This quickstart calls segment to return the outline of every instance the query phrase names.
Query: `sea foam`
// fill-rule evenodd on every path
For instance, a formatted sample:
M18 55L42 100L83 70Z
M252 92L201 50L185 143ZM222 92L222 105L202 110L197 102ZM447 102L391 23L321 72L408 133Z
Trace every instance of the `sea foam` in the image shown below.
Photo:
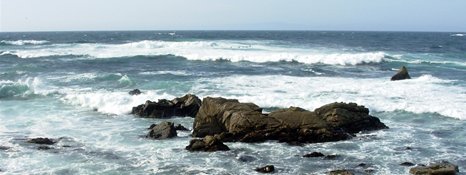
M285 47L276 45L269 41L227 41L223 40L217 41L185 41L181 42L165 41L147 41L143 41L121 44L102 44L96 43L92 44L86 43L76 44L54 44L53 47L42 47L26 49L10 50L3 53L16 55L21 58L32 58L52 56L65 56L69 55L84 56L92 58L100 58L129 57L143 55L147 56L160 55L171 55L182 56L189 60L228 60L233 62L244 61L256 62L261 63L265 62L292 61L308 64L352 65L368 63L378 63L383 61L385 56L385 52L355 52L335 50L330 49L326 51L322 51L322 49L316 49Z
M15 41L7 40L4 40L0 41L0 46L1 44L6 45L37 45L49 43L49 41L43 40L13 40Z
M429 75L425 75L413 79L400 81L390 81L389 77L379 78L353 78L331 77L308 77L276 76L270 75L268 76L234 76L211 79L201 79L193 88L193 92L202 96L219 96L238 99L244 102L252 102L257 104L262 107L280 107L299 106L307 109L312 110L325 104L335 102L355 102L376 111L391 111L402 110L415 113L437 113L446 116L461 119L466 119L466 109L463 107L466 102L466 88L454 85L454 81L450 80L443 80Z

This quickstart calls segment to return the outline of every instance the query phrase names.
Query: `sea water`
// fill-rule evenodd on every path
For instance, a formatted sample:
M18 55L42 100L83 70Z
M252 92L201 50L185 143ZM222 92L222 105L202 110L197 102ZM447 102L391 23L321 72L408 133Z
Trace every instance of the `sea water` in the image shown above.
M423 164L445 160L458 165L461 173L466 172L466 36L462 33L357 32L276 31L141 31L137 32L50 32L28 33L0 33L0 147L0 173L9 174L255 174L254 168L270 164L276 166L276 174L323 174L336 169L350 169L362 174L408 174L409 167L398 165L404 162ZM152 140L144 138L149 125L163 121L172 121L192 129L193 118L151 119L136 117L130 114L131 108L148 100L171 99L189 93L195 94L202 98L207 96L233 98L246 102L253 102L267 110L297 106L310 110L331 102L355 102L369 108L372 115L381 119L391 129L360 133L355 138L344 141L293 146L273 141L261 143L226 143L232 150L225 152L189 152L184 149L191 139L190 132L179 131L176 138L164 140ZM60 138L59 142L47 150L38 150L37 145L25 143L27 139L34 137ZM408 67L412 80L390 81L390 77L402 66ZM315 151L338 156L333 159L303 158L302 155ZM142 91L142 95L132 96L127 92L136 88Z

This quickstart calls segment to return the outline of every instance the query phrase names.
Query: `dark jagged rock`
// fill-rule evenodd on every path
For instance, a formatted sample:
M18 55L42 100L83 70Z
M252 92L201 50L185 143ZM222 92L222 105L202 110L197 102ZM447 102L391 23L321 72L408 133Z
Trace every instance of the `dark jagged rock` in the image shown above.
M185 131L191 131L189 129L185 127L180 124L178 124L175 128L176 130Z
M263 114L261 108L252 103L241 103L234 99L215 98L207 97L203 101L193 125L193 136L198 137L203 137L207 135L223 134L229 136L221 139L224 141L261 142L268 140L278 140L279 142L296 143L311 143L344 140L350 138L356 133L362 131L368 131L387 128L378 118L369 115L369 110L363 106L359 106L354 103L333 103L320 107L313 112L297 107L293 107L272 112L269 114Z
M330 171L329 174L330 175L354 175L354 173L352 171L348 170L332 170L334 171Z
M41 144L52 145L56 143L57 141L53 139L47 138L34 138L30 139L26 142L30 143Z
M134 106L131 113L141 117L156 118L169 118L175 116L186 116L195 117L199 109L201 104L201 100L195 95L188 94L182 97L173 99L174 100L159 99L158 102L146 101L146 103L135 107Z
M415 164L411 162L404 162L399 165L403 166L414 166Z
M324 157L325 155L319 152L314 152L307 154L303 155L303 157Z
M391 81L402 80L406 79L410 79L411 78L406 67L404 66L402 66L402 67L395 75L391 77Z
M130 93L128 94L133 95L138 95L142 93L139 89L135 89L128 92Z
M451 163L444 161L446 162L436 163L432 164L428 166L418 166L411 168L409 172L412 174L417 175L454 175L458 173L459 171L458 166Z
M267 165L263 167L256 168L255 171L262 173L273 173L275 171L275 167L272 165Z
M147 135L148 138L157 139L163 139L175 137L178 135L174 126L174 123L165 121L155 125L156 126L151 126L149 133Z
M187 147L186 145L186 150L191 151L203 151L207 152L220 151L226 151L230 150L229 147L224 144L220 140L213 136L206 136L205 138L201 139L195 139L191 140L189 145Z

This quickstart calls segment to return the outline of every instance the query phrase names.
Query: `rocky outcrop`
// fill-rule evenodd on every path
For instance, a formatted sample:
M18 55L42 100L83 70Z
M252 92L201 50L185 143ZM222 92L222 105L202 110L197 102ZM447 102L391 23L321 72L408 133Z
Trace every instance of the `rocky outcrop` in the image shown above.
M355 133L362 131L367 131L388 128L377 118L369 115L369 110L363 106L359 106L354 103L334 103L322 106L313 112L296 107L292 107L272 112L268 114L263 114L261 108L252 103L241 103L237 100L232 99L216 98L207 97L203 99L202 105L195 119L193 126L193 136L198 137L203 137L207 135L223 134L222 140L227 141L256 142L261 142L267 140L276 140L289 143L309 143L333 141L344 140L349 138Z
M354 175L354 173L352 171L348 170L332 170L334 171L330 171L329 174L330 175Z
M139 89L134 89L128 92L130 93L128 94L133 95L138 95L142 93Z
M221 141L217 138L212 136L206 136L205 138L201 139L194 139L190 141L190 143L185 149L189 151L203 151L207 152L220 151L226 151L230 150L228 146L227 146Z
M48 138L44 138L38 137L40 138L32 138L27 140L28 143L40 144L51 145L55 144L57 141L53 139Z
M152 125L151 126L150 130L146 137L148 138L157 139L163 139L175 137L177 136L176 127L175 129L174 123L165 121L158 124Z
M406 67L404 66L402 66L402 67L395 75L391 77L391 81L402 80L406 79L410 79L411 78Z
M263 167L256 168L255 171L262 173L273 173L275 171L275 167L272 165L267 165Z
M134 106L131 113L141 117L156 118L169 118L175 116L186 116L195 117L199 109L201 104L201 100L195 95L187 94L188 95L171 100L161 99L157 101L159 102L146 101L146 103L135 107Z
M459 171L458 166L448 162L442 162L440 163L435 163L428 166L419 166L411 168L409 172L412 174L417 175L454 175L458 173Z

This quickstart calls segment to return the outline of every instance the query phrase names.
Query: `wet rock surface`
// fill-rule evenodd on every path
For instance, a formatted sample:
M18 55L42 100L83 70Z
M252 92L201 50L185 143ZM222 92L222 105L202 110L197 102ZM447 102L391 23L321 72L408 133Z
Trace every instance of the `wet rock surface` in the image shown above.
M163 139L172 138L177 136L176 127L175 129L174 123L165 121L158 124L155 124L151 125L150 130L146 137L148 138L155 139Z
M57 140L49 138L44 138L40 137L38 138L32 138L27 140L28 143L40 144L51 145L55 144L57 141Z
M275 167L272 165L267 165L263 167L256 168L255 171L262 173L273 173L275 171Z
M141 117L156 118L169 118L175 116L186 116L195 117L199 109L201 104L201 100L195 95L187 94L188 95L171 100L161 99L156 102L148 101L144 104L138 105L140 106L133 107L131 114L134 114Z
M354 175L354 173L350 170L334 170L332 171L331 171L327 174L332 175Z
M191 140L189 144L185 149L189 151L203 151L207 152L220 151L226 151L230 150L230 148L217 138L212 136L206 136L205 138L201 139L195 139Z
M402 66L402 67L396 74L391 77L391 81L395 81L400 80L409 79L411 78L406 67L404 66Z
M208 97L203 99L202 105L195 119L193 127L193 136L198 137L203 137L207 135L224 134L223 141L260 142L268 140L277 140L281 142L294 143L310 143L334 141L349 139L356 133L362 131L368 131L387 128L378 118L369 115L369 110L363 106L360 106L354 103L332 103L321 107L312 112L298 107L291 107L287 109L278 110L264 115L261 108L252 103L241 103L236 99L214 98Z
M139 89L135 89L128 92L130 95L138 95L142 93Z
M325 155L319 152L314 152L307 154L303 155L303 157L324 157Z
M431 164L428 166L417 166L410 169L409 172L410 174L419 175L454 175L458 173L459 173L459 169L457 165L451 163L446 161L444 161L440 163L435 163Z

